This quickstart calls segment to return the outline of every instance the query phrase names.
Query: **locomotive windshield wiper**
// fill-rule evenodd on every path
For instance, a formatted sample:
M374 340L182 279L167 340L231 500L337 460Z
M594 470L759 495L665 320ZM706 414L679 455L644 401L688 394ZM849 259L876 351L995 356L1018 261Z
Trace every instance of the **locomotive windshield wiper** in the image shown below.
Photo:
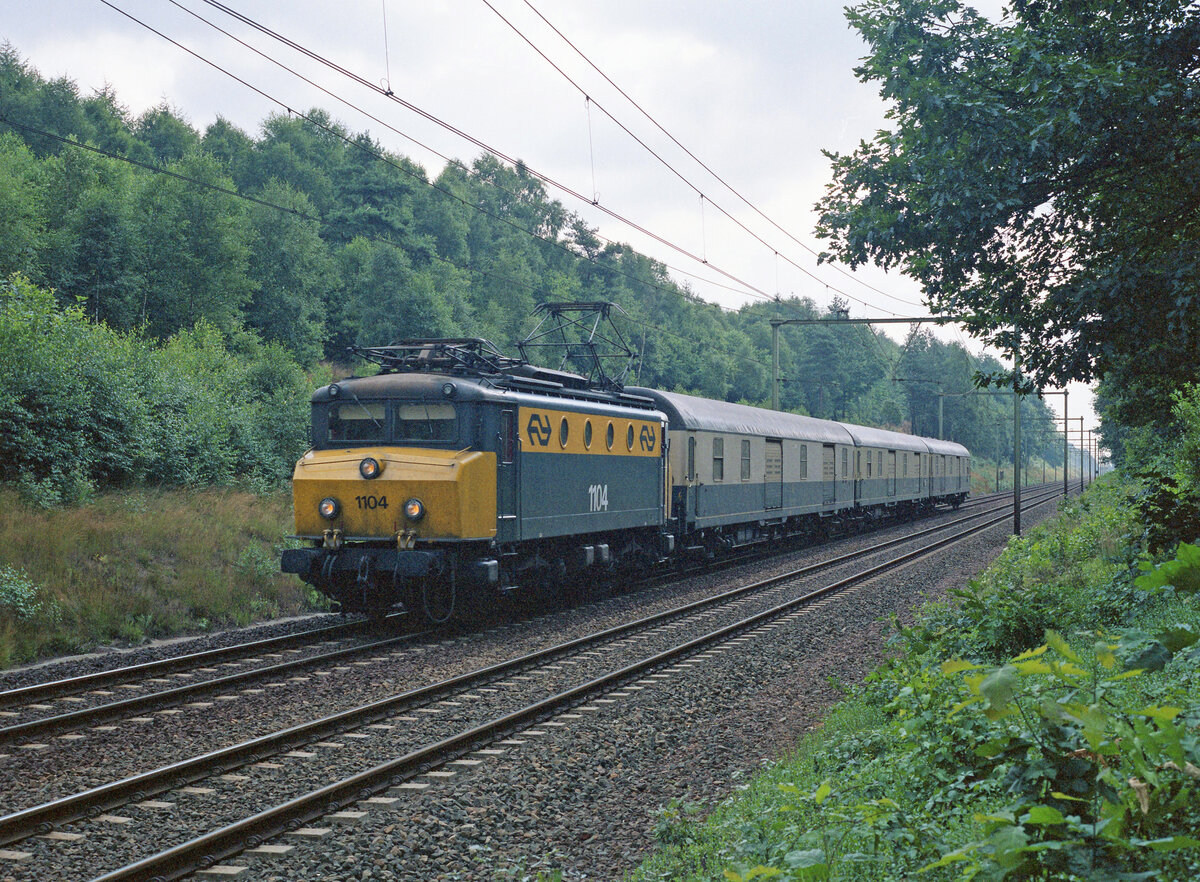
M361 401L351 388L347 390L355 402L371 420L379 431L381 436L384 434L384 428L376 419L371 412Z
M429 402L424 402L423 405L427 427L429 441L437 438L437 435L435 431L434 422L430 414Z

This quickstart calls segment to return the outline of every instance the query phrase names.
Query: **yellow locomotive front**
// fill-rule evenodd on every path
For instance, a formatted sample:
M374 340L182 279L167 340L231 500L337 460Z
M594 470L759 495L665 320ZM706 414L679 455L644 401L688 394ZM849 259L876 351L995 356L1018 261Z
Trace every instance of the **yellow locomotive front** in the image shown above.
M282 571L294 573L338 603L343 612L363 612L376 617L398 606L420 609L433 621L450 616L458 588L466 581L495 581L496 565L487 552L496 531L497 453L479 448L477 407L471 400L472 386L430 375L391 375L348 379L323 388L313 395L312 448L297 462L293 477L295 535L309 546L283 552Z

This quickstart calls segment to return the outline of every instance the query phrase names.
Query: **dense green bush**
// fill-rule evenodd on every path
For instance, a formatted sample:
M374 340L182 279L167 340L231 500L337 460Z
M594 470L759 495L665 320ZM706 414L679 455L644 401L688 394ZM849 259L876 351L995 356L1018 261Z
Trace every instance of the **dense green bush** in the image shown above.
M1133 486L1105 479L1065 512L1012 545L954 606L938 605L922 611L915 626L897 631L897 652L788 759L769 769L705 820L670 805L659 824L660 852L634 875L639 881L779 878L795 880L1185 880L1200 874L1200 708L1194 685L1200 677L1200 547L1182 544L1175 559L1157 565L1136 553ZM1033 638L1034 629L1057 619L1063 632L1048 628Z
M952 603L930 606L920 624L912 629L909 639L920 645L941 645L945 651L971 658L998 661L1041 644L1047 629L1067 631L1093 627L1100 622L1118 624L1137 608L1142 596L1131 580L1138 551L1130 542L1140 532L1136 509L1131 501L1138 488L1118 481L1101 481L1091 487L1086 495L1062 504L1059 517L1014 539L989 569L962 589L951 591Z
M1147 543L1153 551L1169 550L1179 543L1200 539L1200 385L1191 385L1175 393L1172 399L1169 419L1158 425L1128 430L1125 442L1126 469L1141 480L1144 488L1139 497L1139 509L1145 522Z
M96 488L140 482L180 486L247 482L262 487L283 482L306 444L309 378L279 345L263 344L245 332L229 338L204 321L160 344L133 333L120 333L89 321L80 307L59 308L53 295L18 276L0 285L0 349L6 353L0 369L0 478L17 484L28 499L46 505L85 500Z
M8 618L18 622L27 622L42 618L54 621L62 614L56 602L43 599L41 588L32 581L24 570L5 565L0 565L0 618Z

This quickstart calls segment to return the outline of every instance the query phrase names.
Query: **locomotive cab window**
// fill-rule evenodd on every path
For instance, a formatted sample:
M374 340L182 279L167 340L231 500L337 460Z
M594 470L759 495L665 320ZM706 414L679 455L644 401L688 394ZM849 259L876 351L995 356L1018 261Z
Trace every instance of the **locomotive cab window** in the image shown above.
M454 405L444 402L412 402L400 404L397 409L396 429L394 435L396 441L445 441L457 439L458 427Z
M387 434L386 426L387 422L385 404L376 402L346 402L332 405L329 409L328 418L328 442L373 442L386 440Z

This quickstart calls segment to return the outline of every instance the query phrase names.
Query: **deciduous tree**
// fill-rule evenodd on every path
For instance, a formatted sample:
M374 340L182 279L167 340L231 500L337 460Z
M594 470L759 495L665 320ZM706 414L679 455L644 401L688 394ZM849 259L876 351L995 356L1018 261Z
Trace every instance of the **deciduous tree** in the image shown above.
M918 279L933 311L977 316L971 329L984 340L1012 351L1011 324L1020 324L1025 367L1041 385L1091 379L1114 371L1155 375L1169 388L1196 377L1200 359L1200 247L1200 9L1191 0L1020 0L995 23L956 0L868 0L848 9L848 18L870 47L856 74L890 101L889 126L848 154L831 154L834 178L820 205L820 229L835 256L855 266L870 260Z

